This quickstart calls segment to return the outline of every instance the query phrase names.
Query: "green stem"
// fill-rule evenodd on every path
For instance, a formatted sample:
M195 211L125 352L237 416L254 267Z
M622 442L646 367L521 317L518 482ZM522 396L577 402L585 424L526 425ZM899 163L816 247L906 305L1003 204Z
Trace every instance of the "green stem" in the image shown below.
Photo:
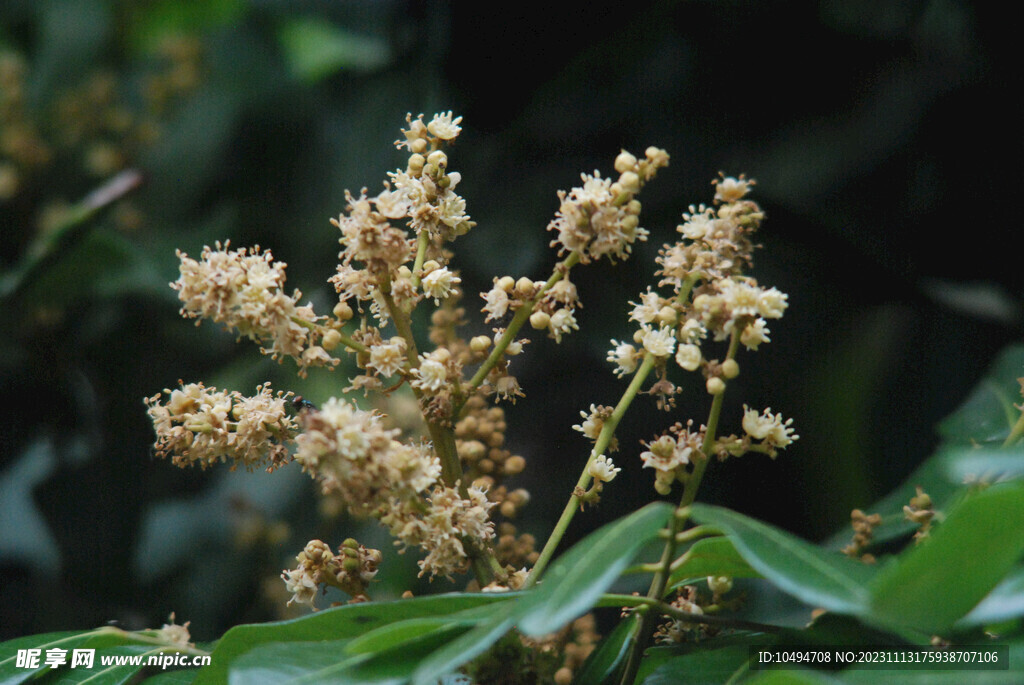
M422 229L417 236L417 251L412 272L413 273L412 280L413 284L418 289L421 285L421 280L417 273L422 269L425 259L426 251L429 245L430 239L429 231L426 229Z
M1021 437L1024 433L1024 411L1017 420L1003 444L1002 447L1009 447Z
M573 252L555 267L552 275L532 299L526 301L516 313L503 334L497 342L488 357L481 365L469 382L465 390L465 395L470 395L484 380L490 371L501 359L503 354L518 332L531 315L538 301L558 282L563 279L572 267L579 263L580 257L579 253ZM463 405L457 405L452 413L457 417L461 411Z
M669 535L658 564L660 568L654 575L647 597L651 600L660 602L664 594L675 556L677 544L677 536L689 518L678 511L690 505L694 502L711 457L724 398L724 391L714 396L709 414L705 436L702 446L702 454L694 463L694 469L685 483L683 492L677 510L677 515L673 516L669 525ZM636 639L630 652L620 683L624 685L631 685L637 673L645 645L653 635L655 615L650 612L645 612L639 621L636 631ZM734 359L739 343L739 334L733 330L726 359Z
M579 507L580 497L577 493L586 491L592 479L588 471L591 463L606 450L611 441L615 430L646 378L654 367L657 358L650 354L645 354L644 360L611 415L605 422L571 496L544 547L525 584L527 588L533 585L539 580Z
M683 611L665 602L635 595L627 595L607 593L602 596L602 602L615 602L624 607L643 607L660 615L662 614L673 618L691 623L696 623L751 630L770 633L785 632L786 628L780 626L706 614L695 614Z

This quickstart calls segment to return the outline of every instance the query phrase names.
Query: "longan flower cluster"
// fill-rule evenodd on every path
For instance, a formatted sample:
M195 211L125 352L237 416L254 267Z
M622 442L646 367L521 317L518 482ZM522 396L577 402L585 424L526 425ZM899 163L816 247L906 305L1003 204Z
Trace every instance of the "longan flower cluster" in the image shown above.
M324 493L339 492L352 510L360 514L377 515L379 510L387 508L394 499L416 498L436 483L441 471L439 461L427 445L407 445L395 439L400 431L384 427L381 415L359 409L347 402L332 397L317 411L305 411L302 416L302 431L296 438L295 462L319 482Z
M465 498L456 487L436 486L427 500L426 511L420 500L393 500L390 508L380 519L397 539L395 543L404 547L417 546L427 552L427 556L418 562L421 569L420 575L443 576L450 578L452 574L465 572L469 566L468 545L484 545L494 538L494 525L488 514L494 503L488 500L486 492L478 486L469 486Z
M170 285L176 290L182 303L181 314L188 318L207 318L237 330L239 336L245 336L263 345L260 350L276 359L286 356L294 358L299 365L301 376L309 366L332 366L340 362L327 353L338 345L341 336L338 332L319 323L323 318L315 315L311 305L299 306L301 292L297 290L290 296L283 291L286 264L274 261L270 251L260 252L259 248L231 250L217 242L214 249L204 247L199 262L178 250L180 278Z
M293 594L287 604L298 603L307 604L315 610L314 599L321 584L337 587L352 597L351 602L368 601L367 588L376 575L382 556L379 550L367 548L350 537L339 548L335 555L327 544L319 540L311 540L296 557L297 568L281 572L287 591Z
M640 202L634 198L643 185L654 177L658 169L668 165L669 157L666 151L650 146L641 160L624 150L615 159L615 169L620 175L617 181L602 177L597 170L593 175L582 174L583 185L568 192L559 191L560 207L547 229L559 235L550 243L552 247L558 246L560 254L579 252L581 264L606 256L613 261L627 258L635 242L647 240L648 232L639 226Z
M289 460L288 447L293 441L300 427L286 409L290 393L272 392L268 383L257 387L257 395L249 397L205 387L202 383L192 383L173 390L165 389L162 393L146 399L147 412L153 422L157 437L155 447L157 456L171 459L179 468L198 464L202 469L224 461L232 461L232 469L241 464L249 470L268 462L270 470L282 465Z
M464 538L481 545L495 535L488 513L495 503L488 501L485 490L476 486L468 488L464 497L457 488L440 484L441 464L429 444L406 444L396 440L399 430L384 428L381 415L358 409L349 403L332 398L320 410L302 412L302 431L296 438L295 460L320 483L324 493L339 493L353 512L379 518L404 547L418 546L428 553L419 563L422 573L447 576L465 570L469 563Z

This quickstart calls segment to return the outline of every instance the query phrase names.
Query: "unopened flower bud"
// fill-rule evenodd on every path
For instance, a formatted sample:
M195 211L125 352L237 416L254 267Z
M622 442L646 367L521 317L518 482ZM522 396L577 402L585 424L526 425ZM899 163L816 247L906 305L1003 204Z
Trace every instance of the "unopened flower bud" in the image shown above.
M503 465L505 475L516 475L520 473L524 470L526 461L522 456L515 455L506 459Z
M626 150L622 150L615 160L614 165L616 172L622 174L628 171L632 171L635 167L637 163L637 158Z
M625 210L627 214L635 216L640 214L642 207L642 205L640 201L636 199L633 199L626 205Z
M642 344L643 334L644 336L644 332L642 329L634 332L633 338L634 342L638 344Z
M482 353L489 349L491 342L490 337L483 335L482 335L471 338L470 345L471 350L476 353Z
M435 166L439 168L445 168L447 165L447 156L442 150L436 150L427 155L427 163Z
M669 306L665 306L660 309L657 316L657 322L662 325L667 326L674 326L678 319L678 314L675 309Z
M725 391L726 385L722 379L717 377L713 377L708 379L706 384L707 392L712 395L718 395Z
M423 264L422 269L424 274L427 274L439 268L440 268L440 264L434 260L428 260Z
M330 328L322 337L321 345L325 350L330 351L335 349L341 341L341 335L339 331Z
M739 365L735 360L730 358L725 360L721 366L722 375L727 379L734 379L739 375L740 371Z
M334 316L341 321L347 321L353 317L353 309L345 302L338 302L333 309Z
M414 177L419 175L422 171L425 164L425 159L422 154L414 154L410 156L408 164L408 172Z
M537 330L544 330L549 326L551 318L546 312L540 311L535 311L530 317L530 323L533 328Z
M344 560L342 564L342 567L347 573L352 574L357 573L360 569L360 563L358 559L349 557Z
M420 138L415 140L410 143L410 148L414 153L421 154L425 152L428 147L428 142L424 139Z
M523 298L529 298L533 296L536 290L535 289L533 281L526 277L522 277L515 283L515 294Z
M640 180L638 175L632 171L627 171L621 175L619 182L623 191L632 194L639 192L640 188Z
M359 545L358 541L353 538L348 538L341 543L341 547L353 549L358 549Z
M503 290L507 293L511 293L515 286L515 280L510 276L505 276L500 278L497 282L497 286Z
M720 595L728 593L733 588L733 578L726 576L722 576L718 577L712 576L707 577L708 588L716 595Z

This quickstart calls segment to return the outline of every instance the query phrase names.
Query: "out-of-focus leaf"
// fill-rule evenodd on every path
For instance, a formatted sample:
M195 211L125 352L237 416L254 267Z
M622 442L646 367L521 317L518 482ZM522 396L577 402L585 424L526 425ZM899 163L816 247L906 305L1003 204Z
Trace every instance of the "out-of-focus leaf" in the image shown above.
M242 15L246 7L246 0L205 0L201 2L182 2L178 0L157 0L143 3L127 3L130 20L125 22L128 32L128 40L133 49L142 54L148 54L157 50L165 39L198 32L235 21Z
M866 583L874 575L874 570L832 551L820 548L783 531L730 510L714 506L695 504L692 509L694 518L721 531L727 535L739 553L749 565L782 590L811 605L846 614L861 614L866 607L867 597Z
M1000 449L968 448L952 448L942 452L941 456L948 478L954 483L961 484L968 480L983 480L990 482L1000 479L1020 478L1024 473L1024 444L1008 448Z
M434 596L393 601L356 604L330 609L297 619L279 622L236 626L223 635L213 652L211 664L200 670L196 683L221 683L225 681L234 661L241 655L254 649L261 650L269 643L304 642L332 638L336 640L350 640L382 626L399 621L429 616L439 616L483 605L506 601L501 595L485 594L443 594Z
M704 648L695 650L689 653L671 658L655 669L641 681L645 685L701 685L727 682L738 673L746 670L746 664L749 657L749 645L734 645L718 648L709 645Z
M412 681L413 685L434 685L438 679L451 673L460 666L484 652L512 628L515 620L512 611L500 611L488 620L434 652L419 663L413 674Z
M870 616L874 620L937 634L943 633L981 601L999 582L1024 553L1024 488L1013 484L992 487L969 497L948 514L923 543L906 552L879 572L870 586Z
M0 643L0 685L14 685L31 679L35 674L47 669L42 666L46 649L55 648L70 650L80 646L96 633L93 631L63 631L23 637ZM24 649L40 649L40 655L38 668L27 668L18 665L17 660L18 650Z
M324 19L309 17L291 19L282 25L278 33L279 40L294 73L302 79L315 82L340 70L369 71L385 66L391 59L390 49L386 42L378 38L356 34L335 25Z
M748 577L761 577L761 574L751 567L736 550L732 542L726 537L713 537L696 541L686 553L686 561L673 571L669 580L669 589L688 579L711 576Z
M165 671L149 677L142 681L146 685L189 685L194 681L198 673L198 669L181 669L172 671Z
M601 685L608 683L616 682L620 669L634 641L633 637L637 621L635 616L630 616L621 620L609 635L605 637L594 651L590 655L576 674L573 682L577 685Z
M47 683L67 685L74 683L87 683L91 685L122 685L135 681L137 674L145 668L148 656L160 654L161 649L152 645L130 644L95 650L93 668L58 668L48 677ZM103 657L135 657L142 656L142 665L129 663L102 665L101 661Z
M998 585L968 614L958 623L958 627L963 626L979 626L1016 618L1024 617L1024 567L1018 567Z
M938 431L946 442L965 444L988 443L1004 440L1021 413L1013 406L1021 400L1021 386L1016 380L1024 375L1024 345L1015 345L1004 350L998 357L988 372L963 403L949 416L939 423Z

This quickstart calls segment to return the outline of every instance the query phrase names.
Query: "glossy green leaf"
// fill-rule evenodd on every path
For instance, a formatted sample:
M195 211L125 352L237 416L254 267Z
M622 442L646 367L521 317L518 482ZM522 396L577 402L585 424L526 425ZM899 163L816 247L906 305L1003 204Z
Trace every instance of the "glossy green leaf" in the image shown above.
M870 606L872 618L890 624L901 625L933 633L942 633L979 603L999 582L1024 553L1024 488L1013 484L992 487L969 497L947 514L945 521L936 527L925 541L899 556L895 562L882 569L871 584Z
M712 576L747 577L760 577L761 574L751 567L736 550L732 542L726 537L713 537L699 540L693 544L685 554L686 561L673 571L669 580L669 589L673 588L688 579Z
M351 32L320 18L309 17L291 19L281 27L278 35L281 45L294 73L305 80L316 81L340 70L351 70L366 71L379 68L387 64L391 58L389 46L384 40Z
M88 669L79 667L58 669L48 678L47 683L66 685L74 683L88 683L88 685L122 685L135 681L138 674L148 666L128 663L115 664L105 666L100 663L103 657L132 657L141 656L144 662L148 656L161 654L161 648L152 645L132 644L101 649L97 648L93 667Z
M500 610L491 618L434 652L420 663L413 673L412 685L435 685L438 679L453 672L459 667L487 650L513 627L515 620L513 611Z
M966 444L990 443L1004 440L1021 413L1013 406L1021 401L1021 386L1016 380L1024 375L1024 345L1014 345L1002 351L982 380L955 411L938 425L938 430L943 439L948 442Z
M372 654L421 637L425 635L450 628L467 628L473 626L477 622L470 619L460 619L441 617L424 617L393 623L374 630L350 641L344 650L349 654Z
M980 479L992 482L998 479L1010 479L1024 477L1024 444L1007 448L988 449L969 447L954 448L943 451L940 455L948 477L953 483L961 484L967 481L976 481Z
M12 685L29 680L33 675L47 669L41 666L45 658L45 651L50 648L57 648L69 650L79 647L91 637L96 634L96 631L63 631L23 637L0 643L0 685ZM41 649L40 666L34 669L29 669L17 666L17 657L18 651L24 649Z
M1006 577L968 614L958 622L957 627L986 625L1011 619L1024 617L1024 567L1019 566Z
M498 594L462 594L452 593L419 598L357 604L330 609L297 619L272 623L236 626L227 632L218 643L212 654L212 664L200 670L196 683L224 683L233 661L243 654L255 649L261 650L269 643L299 642L329 639L338 640L353 639L383 626L400 621L429 616L440 616L475 607L504 602L506 598Z
M810 670L787 669L789 670L782 670L761 671L751 678L744 681L744 685L830 685L843 682L839 677L828 674Z
M198 669L180 669L172 671L165 671L149 677L142 681L145 685L189 685L193 683L198 673Z
M536 636L548 634L588 611L628 565L641 547L657 537L658 531L665 526L673 510L672 506L662 502L654 502L625 517L604 526L588 536L559 558L546 572L536 590L523 597L517 604L518 626L525 634Z
M596 649L590 655L576 674L573 682L577 685L603 685L607 683L618 683L617 677L628 653L634 642L634 633L637 621L634 614L624 619L620 620L611 633L603 639Z
M719 648L707 645L700 649L695 649L689 653L676 656L667 660L642 680L643 685L700 685L729 682L735 675L746 671L750 648L746 645L731 645Z
M808 604L840 613L858 614L864 611L867 601L866 583L874 575L874 570L830 550L820 548L779 529L749 518L727 509L708 505L694 504L693 517L697 520L720 530L727 535L739 553L749 565L782 590Z

